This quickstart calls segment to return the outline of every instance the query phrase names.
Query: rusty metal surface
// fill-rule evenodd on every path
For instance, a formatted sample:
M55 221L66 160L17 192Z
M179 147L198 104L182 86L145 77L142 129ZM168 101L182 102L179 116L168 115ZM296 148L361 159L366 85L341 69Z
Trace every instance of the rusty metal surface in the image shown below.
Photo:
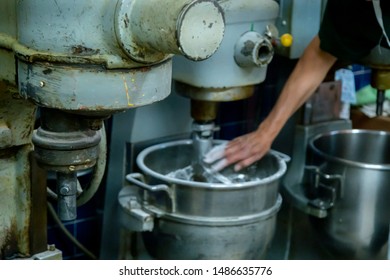
M252 96L254 92L254 86L248 86L225 88L206 88L196 87L183 83L176 81L174 84L175 90L178 94L196 100L222 102L234 101L248 98Z
M32 134L36 111L36 106L31 102L26 101L20 97L17 91L17 88L8 82L4 81L0 81L0 114L1 118L0 125L0 148L9 147L13 145L22 145L30 143Z
M31 241L29 237L30 225L31 201L30 165L28 157L32 149L31 140L35 119L36 106L31 102L25 100L20 97L16 87L11 81L4 79L0 81L0 197L0 259L16 258L29 256Z
M115 15L116 1L104 0L91 0L81 1L71 0L43 1L34 1L23 0L14 2L17 10L18 42L14 43L13 48L20 58L29 61L52 61L72 63L94 63L98 61L103 62L108 66L113 65L117 67L123 67L132 61L126 61L127 56L123 53L118 44L115 36L114 27L114 19Z
M131 68L141 66L143 62L152 63L159 63L168 58L175 53L183 53L189 57L193 56L192 47L195 51L196 57L205 58L212 54L219 45L223 36L224 23L222 12L217 1L203 0L168 0L164 1L152 0L147 1L125 0L114 1L106 0L91 0L79 1L75 0L35 1L20 0L10 2L1 10L17 11L12 20L6 22L7 26L6 31L13 25L13 30L17 26L17 32L4 32L0 27L0 46L6 46L17 54L18 58L27 62L46 61L61 63L103 64L108 68ZM194 11L196 7L204 7L194 12L196 19L190 17L186 22L190 7ZM190 28L184 32L184 38L177 28L183 27L183 22L187 24ZM145 61L141 58L147 53L158 53ZM213 22L201 30L200 23L209 21ZM136 44L135 50L140 56L128 52ZM136 42L129 40L135 32ZM4 39L2 36L8 34L10 38ZM157 4L160 9L155 9Z
M30 195L31 197L30 174L30 168L28 156L32 149L30 145L26 145L21 147L15 148L4 149L0 151L0 241L0 259L5 259L25 257L30 256L30 243L29 236L30 224L31 204Z
M31 189L31 204L30 235L30 255L38 254L47 250L47 187L46 180L47 172L39 167L37 163L31 152L30 156L31 168L31 180L32 184Z
M213 121L216 119L218 108L218 104L217 102L207 101L201 101L192 99L191 102L191 114L192 118L196 121L202 122Z
M1 1L0 2L0 9L1 13L0 22L0 33L3 32L9 34L13 36L16 36L16 27L15 20L16 16L15 1L13 0L3 0Z
M372 69L371 80L371 85L375 88L379 90L385 90L390 89L390 68L385 69L387 68L380 69L374 68Z
M83 67L55 65L47 63L35 64L31 64L19 63L19 89L22 96L31 99L40 106L73 111L81 111L93 114L108 114L153 103L161 100L170 94L171 88L171 60L161 64L135 69L107 70L98 66Z

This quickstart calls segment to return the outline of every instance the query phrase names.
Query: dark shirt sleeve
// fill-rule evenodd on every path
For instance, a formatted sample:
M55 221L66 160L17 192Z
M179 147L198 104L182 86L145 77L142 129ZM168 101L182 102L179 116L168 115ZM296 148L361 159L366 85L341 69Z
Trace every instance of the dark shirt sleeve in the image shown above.
M319 32L320 44L320 48L325 51L342 60L350 62L357 62L368 54L375 46L379 44L382 36L382 31L376 18L372 3L365 0L328 0Z

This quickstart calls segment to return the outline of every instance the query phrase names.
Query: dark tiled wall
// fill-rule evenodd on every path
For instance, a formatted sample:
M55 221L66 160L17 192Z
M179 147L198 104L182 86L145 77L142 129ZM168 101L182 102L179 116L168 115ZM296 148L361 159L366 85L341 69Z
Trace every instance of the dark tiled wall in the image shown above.
M352 65L351 64L350 68L353 72L355 77L355 86L357 91L365 86L370 84L371 74L371 69L368 67L362 65L356 64Z

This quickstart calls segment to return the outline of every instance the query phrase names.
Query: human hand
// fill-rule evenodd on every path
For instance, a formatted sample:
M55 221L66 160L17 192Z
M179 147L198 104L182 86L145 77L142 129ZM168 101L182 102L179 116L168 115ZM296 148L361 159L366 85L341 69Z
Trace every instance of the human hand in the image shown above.
M258 129L255 131L236 138L230 142L227 146L224 154L227 166L228 165L234 164L234 170L238 171L248 166L261 159L270 149L272 141Z
M238 171L250 165L264 156L269 151L273 139L266 134L262 133L260 129L236 138L226 144L214 147L210 152L206 154L204 161L210 165L213 170L218 171L234 163L234 170Z

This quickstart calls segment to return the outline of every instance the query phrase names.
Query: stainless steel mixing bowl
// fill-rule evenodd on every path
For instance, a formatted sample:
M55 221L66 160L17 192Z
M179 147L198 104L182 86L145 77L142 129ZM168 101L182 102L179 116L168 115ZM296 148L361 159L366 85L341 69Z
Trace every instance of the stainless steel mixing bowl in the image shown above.
M221 172L223 176L245 178L239 182L229 184L200 182L173 177L167 175L191 165L193 147L191 139L159 144L145 149L137 156L137 163L145 177L144 182L137 182L136 176L126 176L132 183L142 189L144 199L143 206L145 210L155 215L154 229L149 233L145 233L144 238L146 246L151 255L159 259L257 259L263 257L274 234L276 215L281 206L282 200L278 192L280 180L286 170L285 160L278 153L270 151L265 157L252 166L237 174L230 167Z
M352 259L385 259L390 219L390 133L382 131L364 130L340 130L318 135L311 140L309 145L312 156L312 163L318 167L318 182L312 186L311 195L318 195L322 200L325 192L327 199L326 203L330 206L327 217L323 218L311 217L311 221L323 245L335 258Z

